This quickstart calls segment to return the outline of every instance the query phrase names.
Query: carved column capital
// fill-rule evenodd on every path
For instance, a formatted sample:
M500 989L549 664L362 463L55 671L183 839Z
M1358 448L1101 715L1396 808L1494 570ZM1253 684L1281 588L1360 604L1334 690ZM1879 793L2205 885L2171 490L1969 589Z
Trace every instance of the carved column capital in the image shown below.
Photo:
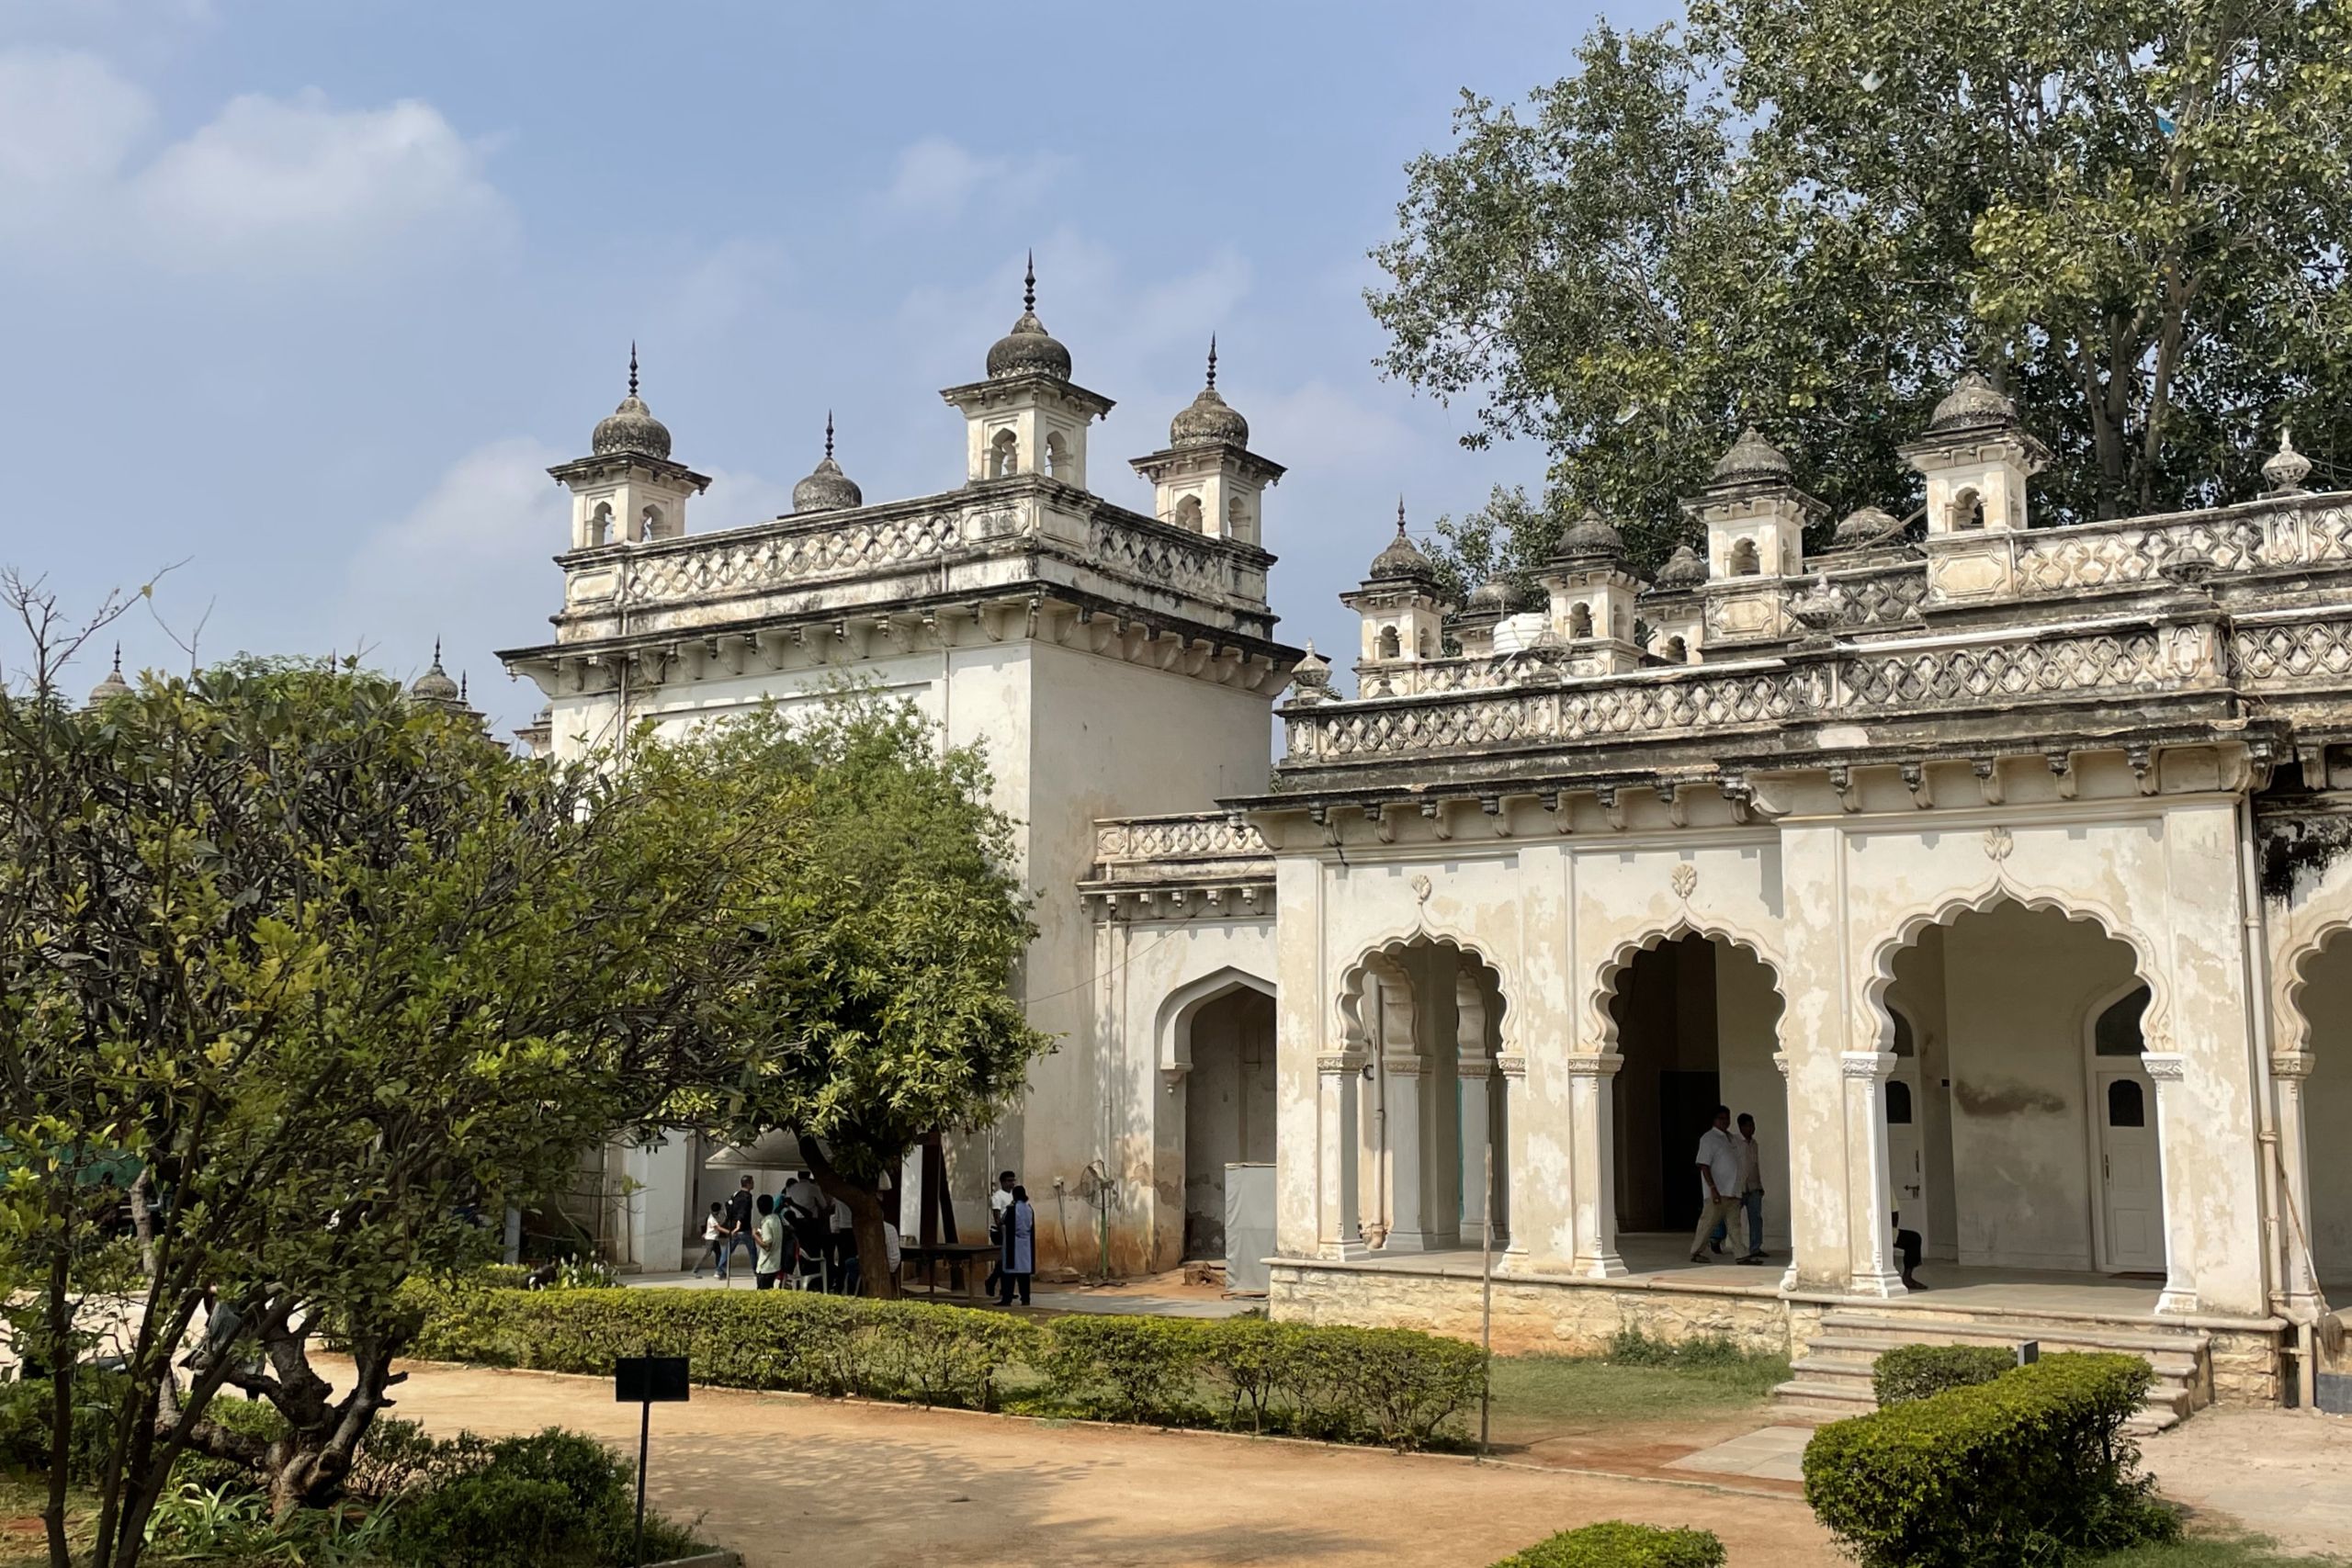
M1382 1058L1383 1070L1391 1077L1419 1077L1427 1071L1427 1064L1419 1055L1388 1055Z
M1889 1076L1898 1058L1893 1052L1840 1052L1841 1074L1848 1079L1883 1080Z
M1495 1057L1495 1066L1505 1078L1516 1081L1524 1079L1527 1068L1527 1058L1521 1055L1502 1055Z
M1612 1077L1622 1069L1624 1060L1619 1053L1601 1051L1586 1051L1569 1055L1564 1062L1572 1077L1602 1078Z
M1332 1076L1351 1074L1361 1070L1366 1059L1363 1053L1343 1050L1339 1052L1318 1054L1314 1059L1318 1075Z
M1777 1051L1772 1054L1771 1059L1774 1066L1785 1081L1789 1078L1792 1068L1791 1058L1785 1051Z
M2271 1059L2271 1069L2274 1076L2280 1078L2302 1079L2310 1077L2313 1069L2313 1058L2310 1053L2303 1051L2288 1051L2274 1054Z
M1493 1076L1495 1064L1492 1058L1477 1057L1461 1057L1456 1063L1456 1077L1464 1080L1484 1080Z
M2159 1083L2178 1083L2184 1080L2186 1057L2181 1054L2170 1052L2144 1052L2141 1058L2143 1068L2152 1079Z

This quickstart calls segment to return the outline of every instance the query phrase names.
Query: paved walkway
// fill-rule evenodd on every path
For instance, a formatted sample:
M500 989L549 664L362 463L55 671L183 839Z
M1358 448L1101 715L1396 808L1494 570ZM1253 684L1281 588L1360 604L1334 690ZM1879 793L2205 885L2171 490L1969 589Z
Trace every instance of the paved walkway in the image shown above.
M894 1568L926 1562L1131 1568L1275 1563L1336 1568L1480 1568L1555 1530L1605 1517L1713 1529L1727 1541L1731 1568L1825 1568L1840 1562L1799 1500L1761 1491L1470 1463L1464 1460L1189 1433L1014 1420L978 1415L698 1389L690 1404L655 1409L650 1497L675 1516L703 1515L705 1534L743 1553L747 1567ZM397 1412L441 1431L521 1432L560 1422L633 1449L638 1410L614 1404L605 1382L548 1374L420 1365L398 1392Z
M2209 1409L2142 1444L2145 1461L2165 1496L2190 1506L2201 1518L2240 1525L2292 1551L2352 1555L2352 1418L2274 1409Z
M1031 1310L1129 1315L1215 1318L1236 1316L1265 1305L1263 1298L1231 1298L1212 1288L1182 1285L1174 1273L1102 1286L1035 1285ZM746 1269L722 1282L712 1273L696 1277L689 1271L628 1276L623 1283L634 1288L754 1289L751 1274ZM910 1300L935 1300L947 1304L985 1307L993 1303L944 1289L934 1297L919 1289L908 1293Z

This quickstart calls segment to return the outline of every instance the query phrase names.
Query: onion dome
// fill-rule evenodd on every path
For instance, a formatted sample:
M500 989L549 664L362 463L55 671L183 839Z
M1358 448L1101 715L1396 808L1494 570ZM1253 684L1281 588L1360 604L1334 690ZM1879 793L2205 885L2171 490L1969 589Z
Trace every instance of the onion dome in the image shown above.
M1930 434L2010 424L2016 421L2015 404L1980 373L1973 369L1964 373L1932 412L1928 426Z
M1689 543L1677 545L1668 560L1659 570L1655 580L1655 586L1660 591L1679 592L1695 589L1706 583L1709 575L1706 562Z
M448 708L462 707L464 699L458 683L447 675L443 666L440 641L436 638L432 663L427 671L413 682L409 692L410 698L418 704Z
M1508 577L1498 574L1483 581L1469 593L1464 608L1467 615L1502 616L1511 613L1518 607L1519 589Z
M628 394L613 414L597 423L592 436L592 452L597 456L629 454L668 460L672 450L672 437L666 426L655 417L639 396L639 369L635 344L631 345Z
M1745 427L1736 443L1714 465L1710 482L1719 485L1761 482L1778 483L1791 480L1793 470L1784 455L1761 436L1753 425Z
M794 513L854 508L862 505L861 489L847 478L835 460L833 421L829 410L825 430L824 456L812 472L796 484L791 496Z
M2293 447L2290 432L2282 425L2279 448L2262 467L2262 473L2271 486L2271 494L2282 496L2302 493L2302 481L2312 468L2310 460Z
M1876 543L1899 531L1902 525L1899 520L1881 508L1866 506L1853 512L1838 525L1832 536L1832 547L1839 549L1860 548Z
M132 689L122 676L119 646L116 645L111 671L89 694L88 705L95 708L100 706L115 698L130 694Z
M1578 520L1563 532L1554 550L1552 559L1564 564L1580 565L1623 561L1624 546L1621 533L1596 512L1589 509Z
M1317 654L1310 638L1301 659L1292 671L1292 683L1300 700L1317 700L1329 694L1331 665Z
M1033 253L1024 279L1024 311L1008 333L989 348L985 363L990 378L1040 373L1067 380L1072 372L1071 357L1068 349L1049 334L1035 311L1035 282Z
M1432 563L1407 536L1404 503L1400 496L1397 510L1396 536L1373 560L1366 581L1411 580L1433 584L1436 575Z
M1247 446L1250 432L1247 420L1222 399L1216 387L1216 339L1213 335L1209 348L1205 385L1192 403L1170 421L1170 446L1178 448L1211 446Z

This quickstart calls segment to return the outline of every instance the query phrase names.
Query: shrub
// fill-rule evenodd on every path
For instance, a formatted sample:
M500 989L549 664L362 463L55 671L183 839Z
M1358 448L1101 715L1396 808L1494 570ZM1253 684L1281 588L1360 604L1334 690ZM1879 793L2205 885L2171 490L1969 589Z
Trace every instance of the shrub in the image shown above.
M1293 1325L1273 1324L1260 1316L1245 1316L1209 1323L1200 1340L1200 1364L1221 1382L1227 1393L1226 1426L1238 1429L1246 1410L1250 1431L1263 1433L1272 1408L1298 1354L1304 1335Z
M1909 1345L1884 1351L1873 1365L1873 1392L1881 1407L1929 1397L1953 1388L1977 1385L1992 1382L2017 1366L2015 1352L2000 1346L1960 1346Z
M534 1568L623 1561L633 1517L633 1472L592 1438L551 1427L537 1434L484 1444L474 1438L460 1471L395 1505L388 1550L396 1559L436 1568Z
M872 1337L871 1361L879 1362L891 1392L925 1406L945 1404L986 1409L994 1407L999 1379L1005 1370L1038 1354L1039 1332L1024 1320L928 1303L894 1303L884 1304L878 1319L860 1330Z
M1606 1520L1554 1536L1495 1564L1493 1568L1721 1568L1725 1561L1724 1548L1713 1533L1693 1529L1665 1529Z
M1083 1408L1136 1423L1181 1418L1192 1383L1202 1363L1206 1334L1195 1320L1078 1314L1060 1318L1051 1325L1041 1368L1058 1394Z
M1487 1355L1476 1346L1400 1329L1340 1330L1349 1364L1347 1385L1354 1394L1354 1404L1376 1438L1401 1450L1426 1447L1455 1415L1478 1399L1487 1373Z
M1990 1568L2050 1562L2074 1551L2117 1549L2177 1533L2177 1520L2153 1499L2150 1483L2136 1475L2138 1450L2120 1430L2140 1404L2154 1376L2145 1360L2120 1355L2061 1354L2007 1372L1989 1382L1953 1389L1820 1428L1804 1454L1805 1495L1817 1517L1866 1568Z

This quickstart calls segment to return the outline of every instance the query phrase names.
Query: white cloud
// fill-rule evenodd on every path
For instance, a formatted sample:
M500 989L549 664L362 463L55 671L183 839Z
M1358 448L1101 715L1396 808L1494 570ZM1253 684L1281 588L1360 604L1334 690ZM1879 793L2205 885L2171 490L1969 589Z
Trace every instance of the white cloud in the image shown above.
M1069 173L1074 161L1059 153L1035 152L1021 156L978 154L948 138L930 135L902 149L890 184L879 194L878 202L884 211L899 216L944 220L955 219L976 198L985 197L990 205L1025 204L1041 197Z
M514 231L512 210L486 175L483 148L464 139L430 104L409 99L374 109L339 109L314 89L284 99L252 94L233 99L211 120L138 163L157 118L151 97L98 56L75 51L0 50L0 246L65 260L96 254L180 270L282 274L365 269L496 246Z

